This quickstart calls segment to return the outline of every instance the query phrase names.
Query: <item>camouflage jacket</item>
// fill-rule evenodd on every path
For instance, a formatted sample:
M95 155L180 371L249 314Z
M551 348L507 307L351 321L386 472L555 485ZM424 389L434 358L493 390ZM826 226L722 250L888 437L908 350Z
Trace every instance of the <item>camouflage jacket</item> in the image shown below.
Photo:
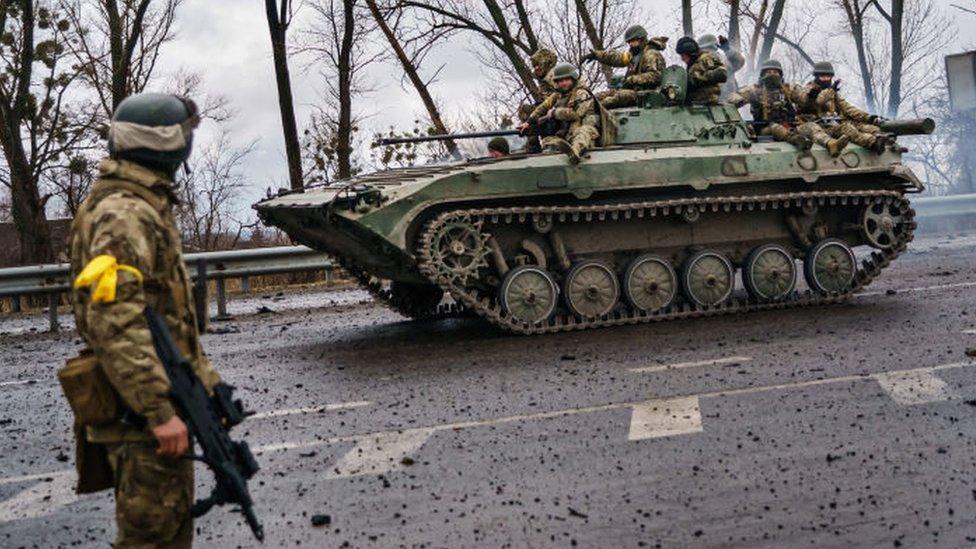
M112 255L119 263L135 267L144 276L141 284L132 273L119 270L116 300L110 303L92 303L90 287L74 290L74 313L78 330L97 358L107 377L124 404L147 420L147 428L141 431L120 422L87 429L90 442L115 442L125 440L144 440L151 437L150 429L171 419L175 412L168 395L170 384L163 367L156 355L142 310L149 304L164 317L177 343L208 390L219 382L219 377L203 353L199 338L190 282L183 262L180 237L172 211L175 201L170 181L158 173L128 161L103 160L99 165L100 176L72 223L70 236L71 268L75 276L94 258L100 255Z
M838 92L832 88L823 89L814 82L810 82L804 86L795 86L795 92L794 101L797 105L801 118L805 121L814 121L820 118L835 116L858 123L866 123L870 122L871 117L868 113L857 108L840 96Z
M660 37L649 40L638 55L633 55L629 49L621 51L609 50L597 50L592 53L600 63L617 67L626 67L624 87L631 89L650 89L657 88L660 84L662 75L666 67L666 62L661 52L666 47L667 37Z
M728 78L728 72L725 64L718 55L703 50L688 68L688 80L689 84L688 97L688 102L692 104L700 104L713 105L719 102L721 91L721 86Z
M783 84L779 89L772 89L760 84L754 84L740 89L728 97L727 102L738 108L749 103L753 119L758 122L794 123L797 115L797 109L792 99L796 96L797 86L790 84Z
M544 117L551 111L554 119L562 123L561 135L582 125L598 126L598 114L596 110L593 96L586 86L581 82L567 92L557 92L548 96L529 116L529 121L533 123Z
M550 69L543 78L536 78L541 98L542 97L547 97L552 94L557 92L558 88L555 83L554 76L554 69Z

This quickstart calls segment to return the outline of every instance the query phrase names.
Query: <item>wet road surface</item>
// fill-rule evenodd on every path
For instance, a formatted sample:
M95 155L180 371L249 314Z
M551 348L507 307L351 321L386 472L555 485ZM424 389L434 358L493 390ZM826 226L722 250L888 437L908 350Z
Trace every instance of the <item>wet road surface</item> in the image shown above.
M933 237L921 241L862 295L845 305L692 320L530 338L501 334L476 319L413 323L350 293L333 300L291 298L261 315L251 301L237 306L238 316L205 337L205 346L226 381L238 386L248 406L260 413L238 430L257 451L263 470L251 485L268 538L265 546L370 547L607 547L849 546L960 547L976 545L976 355L976 318L976 240ZM106 546L114 536L111 495L74 497L69 412L53 379L56 368L80 346L76 335L24 333L25 318L0 321L0 397L0 547ZM239 516L218 508L197 522L199 546L255 546ZM198 494L209 488L210 474L198 465ZM312 526L312 515L329 515L329 525Z

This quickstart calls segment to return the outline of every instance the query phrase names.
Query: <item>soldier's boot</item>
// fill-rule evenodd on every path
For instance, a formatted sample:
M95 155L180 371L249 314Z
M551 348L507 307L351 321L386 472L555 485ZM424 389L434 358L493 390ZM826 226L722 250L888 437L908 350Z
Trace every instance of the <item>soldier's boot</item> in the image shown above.
M867 148L873 152L880 155L884 153L887 147L888 143L886 138L880 135L875 135L877 136L872 136L869 146Z
M542 152L562 152L564 144L568 147L568 143L563 138L556 136L548 136L541 140Z
M786 139L785 141L793 145L802 151L807 151L811 149L813 144L812 140L807 137L793 131Z
M554 143L562 153L566 154L570 163L574 164L578 164L581 159L577 147L562 139Z
M829 140L826 147L830 155L835 158L841 155L849 143L850 141L848 137L843 135L837 138Z

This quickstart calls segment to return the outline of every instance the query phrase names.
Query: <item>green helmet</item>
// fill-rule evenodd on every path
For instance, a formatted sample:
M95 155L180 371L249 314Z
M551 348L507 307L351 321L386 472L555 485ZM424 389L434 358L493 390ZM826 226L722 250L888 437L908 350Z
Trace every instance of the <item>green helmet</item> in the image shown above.
M172 175L189 156L192 149L192 133L199 121L198 109L193 101L172 94L144 93L125 98L115 109L109 131L108 147L111 158L128 160ZM179 126L179 131L172 131L172 126Z
M719 42L715 35L711 34L704 34L697 39L697 41L701 50L706 50L714 52L718 50L719 46Z
M642 40L646 40L648 36L646 29L640 25L633 25L626 29L624 36L624 40L628 42L637 39Z
M768 70L778 70L781 74L785 72L784 71L783 66L781 62L775 59L768 59L760 66L760 76Z
M578 81L580 76L578 69L573 65L565 62L557 64L553 71L553 79L557 81L566 78L572 78L573 80Z
M490 140L487 147L491 151L495 151L506 155L510 154L510 147L508 141L504 137L498 136Z
M679 54L686 54L694 56L700 52L700 46L694 38L686 36L678 40L676 47L676 52Z
M815 76L827 75L834 76L835 72L833 65L829 62L819 62L814 65L813 74Z

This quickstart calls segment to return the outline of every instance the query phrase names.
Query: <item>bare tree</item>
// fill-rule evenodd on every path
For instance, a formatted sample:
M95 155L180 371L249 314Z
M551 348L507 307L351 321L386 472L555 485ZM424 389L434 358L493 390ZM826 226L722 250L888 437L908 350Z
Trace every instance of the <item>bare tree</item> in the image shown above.
M68 160L69 155L82 144L91 125L91 118L72 106L70 91L79 74L68 62L66 44L71 23L50 8L50 4L21 1L0 1L0 73L4 74L0 82L0 144L6 165L2 183L11 189L11 209L19 240L19 258L22 263L38 263L53 260L53 250L45 210L50 195L42 193L40 184L46 174Z
M222 127L214 140L197 154L194 164L195 168L179 187L180 205L177 213L185 246L192 250L208 251L235 247L246 230L256 224L242 218L240 198L249 185L244 164L254 149L256 141L238 147L232 145L227 130Z
M694 37L694 26L692 4L692 0L681 0L682 14L682 25L684 36Z
M304 187L301 152L295 115L288 62L287 39L287 31L292 21L294 13L292 0L280 0L280 6L277 0L265 0L266 15L272 47L272 53L275 70L279 107L289 171L289 179L292 190L302 191Z

